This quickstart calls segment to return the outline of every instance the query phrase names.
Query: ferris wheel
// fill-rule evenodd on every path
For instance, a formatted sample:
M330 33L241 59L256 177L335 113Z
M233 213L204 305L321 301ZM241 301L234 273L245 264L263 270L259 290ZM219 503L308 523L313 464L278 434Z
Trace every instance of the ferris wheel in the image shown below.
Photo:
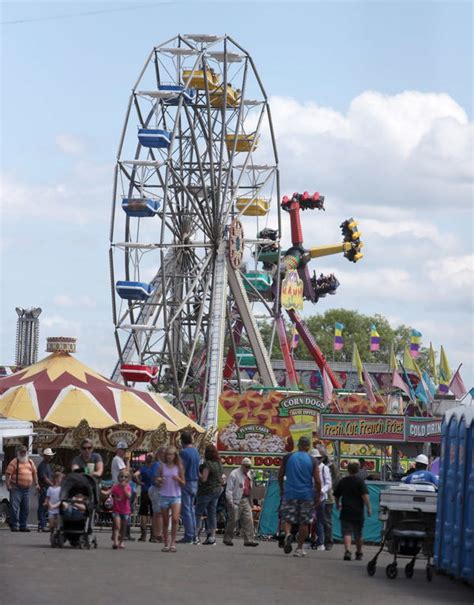
M281 230L278 161L268 99L251 56L229 36L199 35L180 35L152 49L132 89L117 153L110 234L110 262L113 318L119 359L111 377L128 382L152 381L156 389L174 395L174 403L208 426L215 424L219 395L228 380L240 381L239 359L252 355L260 385L277 386L269 355L273 340L280 279L276 266L258 263L260 252L269 250L278 255ZM271 335L265 345L259 330L259 320L272 326Z

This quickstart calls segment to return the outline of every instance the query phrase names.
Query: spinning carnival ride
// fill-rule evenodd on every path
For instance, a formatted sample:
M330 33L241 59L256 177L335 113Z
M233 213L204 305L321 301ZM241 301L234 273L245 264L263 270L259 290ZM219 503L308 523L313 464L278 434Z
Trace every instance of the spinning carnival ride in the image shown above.
M132 90L117 155L110 236L110 261L113 315L119 359L111 378L129 383L150 381L158 391L174 395L174 404L209 427L215 424L219 396L226 383L241 385L239 367L247 354L258 371L255 379L265 387L277 387L270 359L274 338L278 337L289 371L291 365L280 305L281 281L292 268L304 278L304 298L313 301L336 286L308 277L306 263L316 252L303 250L301 236L286 253L280 250L281 207L290 212L293 232L299 222L299 210L308 207L304 194L296 211L294 197L280 206L278 160L268 100L251 56L228 36L198 35L179 35L152 50ZM305 341L310 336L294 310L289 310L290 317ZM314 356L320 368L327 363L311 337ZM258 324L260 320L270 327L270 337L263 341ZM347 257L355 244L351 242L327 253L343 250Z

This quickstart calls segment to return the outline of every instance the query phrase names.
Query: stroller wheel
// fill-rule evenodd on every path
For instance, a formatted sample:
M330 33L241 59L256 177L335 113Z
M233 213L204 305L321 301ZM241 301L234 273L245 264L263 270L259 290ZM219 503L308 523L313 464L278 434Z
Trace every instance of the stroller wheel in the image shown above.
M433 573L432 566L431 564L427 564L426 571L426 577L427 581L431 582L433 578Z
M374 576L376 571L376 562L373 560L372 560L368 562L367 567L367 572L370 577Z
M413 577L414 571L414 566L412 563L408 563L405 567L405 576L410 579Z
M386 566L386 574L387 578L391 579L395 579L397 577L398 573L397 567L397 563L394 562Z

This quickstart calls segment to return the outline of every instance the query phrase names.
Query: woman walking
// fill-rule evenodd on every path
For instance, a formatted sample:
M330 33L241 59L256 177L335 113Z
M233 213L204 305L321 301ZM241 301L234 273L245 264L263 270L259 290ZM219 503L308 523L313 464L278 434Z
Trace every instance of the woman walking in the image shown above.
M198 534L198 540L201 527L201 521L203 514L206 514L207 537L202 545L215 545L216 541L215 537L216 529L216 512L217 504L223 488L223 470L217 448L213 445L208 445L205 450L205 459L199 474L199 480L196 503L196 527Z
M163 533L165 545L162 549L163 552L176 552L176 536L180 516L181 502L181 487L185 484L184 471L176 448L170 446L166 449L165 456L165 462L159 468L157 481L160 491L160 506L163 519ZM171 513L171 535L169 535L169 519Z

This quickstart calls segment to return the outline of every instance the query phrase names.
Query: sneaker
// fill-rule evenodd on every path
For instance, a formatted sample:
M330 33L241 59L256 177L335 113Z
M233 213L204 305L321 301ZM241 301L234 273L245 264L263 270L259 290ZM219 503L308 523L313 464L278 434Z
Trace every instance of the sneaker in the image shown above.
M183 537L183 538L177 541L177 544L192 544L193 542L193 540L188 539Z
M325 551L326 549L324 545L320 545L316 547L316 550L319 551Z
M363 553L361 552L356 552L355 555L355 559L358 561L362 560L363 556Z
M256 541L247 541L249 542L244 542L244 546L249 547L256 547L260 544Z
M345 561L350 561L352 557L351 552L346 550L343 559Z
M26 533L30 533L31 530L29 528L25 527L26 528L20 528L20 530L18 531Z
M197 537L193 539L192 544L195 545L200 545L201 543L200 539Z
M333 546L332 544L326 544L325 546L325 550L328 551L332 550Z
M215 545L216 543L216 542L215 538L209 537L207 537L205 541L204 540L203 545Z
M149 538L149 542L152 543L158 543L159 541L158 539L152 536L152 537Z
M291 553L292 549L293 536L290 533L285 536L283 548L284 549L284 553L287 554Z
M138 539L138 542L146 542L146 534L142 534Z
M297 548L293 554L293 556L298 557L304 557L308 554L307 553L304 549L305 548Z
M227 546L232 546L234 545L233 541L229 540L225 540L224 539L223 544Z

